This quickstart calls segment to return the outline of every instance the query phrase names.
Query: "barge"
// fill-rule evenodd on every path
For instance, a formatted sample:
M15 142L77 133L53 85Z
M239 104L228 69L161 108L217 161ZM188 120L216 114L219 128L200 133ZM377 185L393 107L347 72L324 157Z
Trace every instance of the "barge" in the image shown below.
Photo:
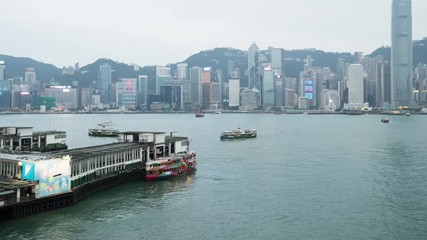
M157 176L153 176L154 169L166 159L173 161L174 169L168 168L173 172L172 176L178 176L194 171L197 163L195 159L196 153L189 151L189 137L180 137L176 133L132 131L119 133L118 142L109 144L73 149L41 153L32 151L23 151L16 148L14 143L7 145L2 143L0 150L0 218L19 218L38 213L75 204L93 194L97 192L115 185L141 179L154 180L163 178L159 171ZM29 128L17 128L18 131L31 129ZM162 173L167 173L165 167Z

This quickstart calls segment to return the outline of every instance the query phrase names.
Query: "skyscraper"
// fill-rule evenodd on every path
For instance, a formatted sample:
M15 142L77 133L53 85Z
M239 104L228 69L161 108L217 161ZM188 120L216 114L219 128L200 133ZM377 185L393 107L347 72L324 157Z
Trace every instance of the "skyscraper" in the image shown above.
M36 76L35 69L33 68L26 68L24 80L25 83L31 85L36 81Z
M148 76L146 75L139 75L138 77L137 86L138 90L137 88L138 96L138 106L144 105L146 108L148 96Z
M103 63L105 64L101 65L98 74L98 91L99 89L101 103L108 104L110 103L110 94L112 79L112 71L111 66L107 63Z
M248 67L249 77L248 82L249 88L253 90L256 94L255 93L256 102L256 106L261 106L261 80L259 54L259 50L258 46L254 43L250 47L248 51Z
M264 70L262 86L262 104L264 108L265 109L270 108L275 105L274 89L275 85L275 76L274 71L272 67L265 67Z
M0 80L4 80L5 78L5 63L4 61L0 61Z
M275 75L277 76L284 77L285 73L285 63L284 58L285 52L284 54L284 49L280 48L274 48L272 49L271 50L271 66Z
M237 77L233 78L230 78L229 81L229 107L238 107L240 104L240 79Z
M12 93L12 81L10 80L1 80L0 78L0 109L11 109L11 103L12 97L11 99Z
M376 88L376 106L384 108L389 108L391 105L391 69L390 62L388 61L382 61L378 63L378 74Z
M413 106L413 93L412 50L412 23L411 4L411 0L393 0L392 7L392 37L391 72L393 90L392 91L392 97L393 103L396 107L403 106Z
M305 61L306 63L304 67L304 70L307 71L312 69L312 65L313 59L311 55L308 55Z
M348 102L350 108L360 108L364 106L364 85L363 66L360 64L351 64L348 68L348 90L349 98Z
M200 107L202 103L201 98L202 100L202 96L201 77L202 69L199 67L192 67L190 70L190 75L191 95L191 101L193 105L193 107Z
M137 87L137 79L135 78L123 78L122 81L123 86L122 99L122 106L127 109L130 109L135 110L137 106L137 94L138 96Z
M202 72L201 75L201 82L202 96L201 100L202 104L202 108L206 109L209 108L211 99L211 84L213 81L213 75L212 68L210 67L205 67Z
M187 74L188 76L188 70L187 72L188 67L187 63L178 63L177 66L177 73L176 75L177 79L182 80L186 80L188 79Z
M170 67L162 66L156 66L156 95L160 95L160 86L163 86L167 84L167 82L171 80L172 78L171 73L171 69Z

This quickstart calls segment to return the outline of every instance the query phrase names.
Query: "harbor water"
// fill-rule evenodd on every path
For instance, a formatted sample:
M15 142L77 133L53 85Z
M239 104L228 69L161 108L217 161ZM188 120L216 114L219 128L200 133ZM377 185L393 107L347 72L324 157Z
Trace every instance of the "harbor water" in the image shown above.
M96 126L99 122L110 121L121 131L131 130L177 132L181 135L190 137L190 149L197 152L198 170L190 176L163 181L152 182L138 181L115 187L98 193L72 206L31 216L21 219L0 222L0 239L203 239L207 240L230 239L236 240L263 239L427 239L427 116L389 116L390 123L381 123L381 116L375 115L350 116L346 115L207 114L202 118L197 118L192 114L21 114L15 115L0 115L0 126L32 126L35 131L62 130L67 132L67 143L71 149L114 142L115 138L98 138L88 136L88 129ZM220 141L220 131L238 128L257 128L258 138L233 141Z

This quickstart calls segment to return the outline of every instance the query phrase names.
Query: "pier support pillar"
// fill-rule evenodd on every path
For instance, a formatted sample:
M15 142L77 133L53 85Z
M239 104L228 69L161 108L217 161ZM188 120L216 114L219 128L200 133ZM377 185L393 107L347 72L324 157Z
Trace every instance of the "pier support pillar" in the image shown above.
M17 195L17 202L20 202L20 188L18 188L16 193L17 193L16 197Z

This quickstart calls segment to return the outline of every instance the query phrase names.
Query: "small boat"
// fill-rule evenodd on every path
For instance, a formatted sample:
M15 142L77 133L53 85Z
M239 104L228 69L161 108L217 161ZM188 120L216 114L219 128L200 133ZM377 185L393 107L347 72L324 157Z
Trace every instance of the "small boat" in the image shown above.
M88 132L89 137L90 136L105 137L114 137L118 136L119 132L119 130L112 128L113 123L108 121L105 121L97 124L99 125L95 128L90 128Z
M411 115L408 111L405 115L409 117L410 115L411 117Z
M389 119L385 117L381 119L381 122L384 123L389 123Z
M197 118L202 117L204 117L204 111L203 113L202 109L198 109L200 110L196 112L195 115Z
M235 130L230 130L222 131L220 135L220 139L223 140L245 139L248 138L256 138L257 136L257 130L255 129L241 129L239 128Z
M145 179L148 181L158 180L165 179L176 176L184 175L192 172L196 170L197 161L196 160L196 152L188 152L190 153L176 154L173 156L159 158L155 160L146 162L146 172Z

